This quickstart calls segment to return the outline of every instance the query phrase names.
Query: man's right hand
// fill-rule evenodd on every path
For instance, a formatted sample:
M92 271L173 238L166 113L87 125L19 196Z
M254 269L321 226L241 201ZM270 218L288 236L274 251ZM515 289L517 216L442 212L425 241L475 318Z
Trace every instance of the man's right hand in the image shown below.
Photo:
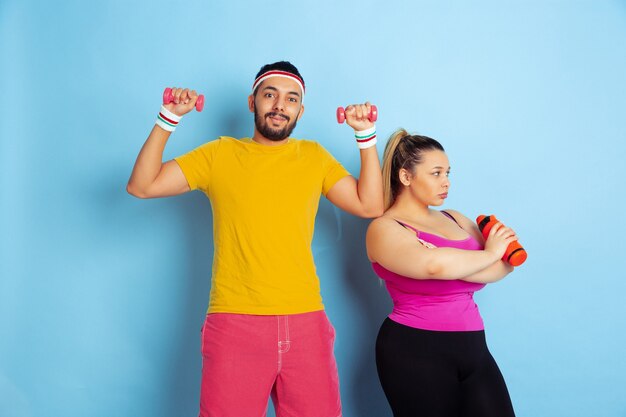
M195 90L190 90L186 88L180 88L172 87L173 101L168 104L164 104L164 107L173 113L179 116L182 116L194 109L197 100L199 96Z

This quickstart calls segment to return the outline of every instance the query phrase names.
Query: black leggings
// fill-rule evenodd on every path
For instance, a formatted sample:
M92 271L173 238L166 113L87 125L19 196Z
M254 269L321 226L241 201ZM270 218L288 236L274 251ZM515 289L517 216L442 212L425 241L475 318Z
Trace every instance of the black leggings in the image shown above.
M376 343L376 361L379 378L383 389L395 417L514 417L514 412L507 388L501 373L486 345L484 331L452 332L421 330L402 325L387 318L381 326Z

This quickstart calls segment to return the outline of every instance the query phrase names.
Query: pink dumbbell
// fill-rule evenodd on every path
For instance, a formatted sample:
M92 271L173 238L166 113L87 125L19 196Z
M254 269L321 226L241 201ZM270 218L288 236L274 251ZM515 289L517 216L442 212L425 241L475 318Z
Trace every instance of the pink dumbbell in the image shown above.
M174 101L173 92L172 94L172 89L168 87L164 90L163 97L163 104L168 104ZM199 95L195 105L196 111L201 112L203 108L204 104L204 95Z
M337 110L336 114L338 123L343 124L346 119L345 113L345 109L342 107L338 107ZM370 114L368 115L368 119L372 122L376 122L378 114L376 105L372 105L370 109Z

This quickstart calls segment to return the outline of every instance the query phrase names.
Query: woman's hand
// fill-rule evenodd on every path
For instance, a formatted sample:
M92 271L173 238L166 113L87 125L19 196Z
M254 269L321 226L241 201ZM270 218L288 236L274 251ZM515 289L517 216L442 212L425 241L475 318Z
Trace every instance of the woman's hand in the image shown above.
M503 256L509 244L513 241L517 240L517 237L514 231L510 228L503 225L502 223L498 222L492 227L485 243L485 251L493 253L496 259L501 259Z

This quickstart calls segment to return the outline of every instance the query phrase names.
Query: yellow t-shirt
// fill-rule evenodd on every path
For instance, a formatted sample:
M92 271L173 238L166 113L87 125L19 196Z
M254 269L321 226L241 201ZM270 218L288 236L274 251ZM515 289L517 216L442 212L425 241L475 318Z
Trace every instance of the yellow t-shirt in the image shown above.
M350 173L317 142L289 138L286 144L275 146L263 146L247 138L239 140L229 137L219 137L176 159L192 190L201 189L210 199L213 212L214 257L209 312L222 312L265 315L305 313L324 309L311 249L315 218L321 193L325 195L336 182Z

